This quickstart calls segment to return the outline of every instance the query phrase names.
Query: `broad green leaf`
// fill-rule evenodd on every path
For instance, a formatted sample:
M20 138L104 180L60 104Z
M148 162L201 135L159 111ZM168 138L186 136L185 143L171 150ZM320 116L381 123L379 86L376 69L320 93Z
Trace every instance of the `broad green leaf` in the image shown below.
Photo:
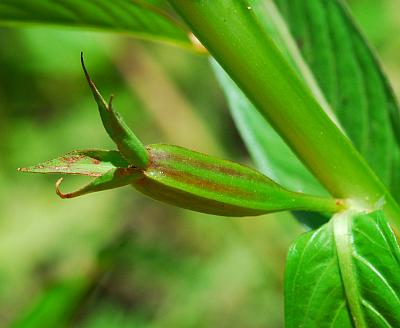
M317 230L302 235L292 245L288 256L285 277L285 315L287 327L369 327L373 328L388 327L398 327L400 323L400 250L395 237L381 211L366 214L348 211L337 215L328 223Z
M377 60L366 41L360 32L343 2L338 0L317 0L313 1L291 0L274 0L288 25L293 36L305 60L311 69L325 97L336 114L340 123L356 147L365 157L375 172L392 190L395 196L399 197L400 180L397 173L399 168L400 114L397 101L389 84Z
M37 24L35 25L55 25L85 29L90 29L113 32L127 33L140 38L160 41L173 44L190 49L192 46L185 28L173 18L168 15L156 1L136 0L36 0L1 0L0 5L0 25L13 26Z

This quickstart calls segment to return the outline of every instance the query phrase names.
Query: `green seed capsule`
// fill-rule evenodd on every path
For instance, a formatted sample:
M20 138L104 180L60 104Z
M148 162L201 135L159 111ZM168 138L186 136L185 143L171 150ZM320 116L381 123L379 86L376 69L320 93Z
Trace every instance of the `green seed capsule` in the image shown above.
M162 144L155 144L147 147L150 161L148 166L143 172L143 177L136 180L131 184L139 191L157 200L184 208L206 213L229 216L249 216L285 210L299 210L336 211L340 205L335 199L314 197L288 191L257 171L246 166L229 161L220 159L180 147Z

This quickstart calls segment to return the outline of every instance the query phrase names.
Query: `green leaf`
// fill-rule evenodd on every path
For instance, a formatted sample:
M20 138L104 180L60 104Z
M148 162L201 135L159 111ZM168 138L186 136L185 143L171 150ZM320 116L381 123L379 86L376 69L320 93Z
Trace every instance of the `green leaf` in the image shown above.
M398 310L400 306L400 250L395 237L381 211L366 214L348 211L337 215L330 222L319 229L302 235L294 243L291 247L288 256L285 277L285 310L286 324L287 328L296 327L398 327L400 323L400 316Z
M113 32L127 33L140 38L161 41L190 49L194 49L188 36L188 32L183 26L170 16L155 2L150 3L144 0L63 0L59 1L55 0L1 0L0 5L0 25L13 26L37 24L42 25L55 25Z
M291 0L274 0L278 6L305 60L311 69L317 81L327 100L335 112L340 123L357 148L365 157L375 172L392 190L394 195L399 197L400 183L398 172L399 165L400 117L399 107L392 90L374 54L356 25L351 15L342 1L334 0L317 0L313 1Z

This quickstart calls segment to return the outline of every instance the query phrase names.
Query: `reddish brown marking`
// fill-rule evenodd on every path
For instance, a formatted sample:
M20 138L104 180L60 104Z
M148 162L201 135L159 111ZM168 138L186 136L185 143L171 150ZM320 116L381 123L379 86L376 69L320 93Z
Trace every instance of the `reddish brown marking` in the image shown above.
M343 206L344 205L344 201L340 199L337 199L335 203L336 203L337 206Z
M66 156L61 158L60 160L69 164L72 164L76 162L85 157L85 155L74 155L72 156Z
M119 168L115 171L115 175L118 176L124 176L129 175L133 173L138 172L138 169L136 168L130 167L132 168Z
M100 173L95 173L87 172L89 173L84 173L84 175L92 177L99 177L103 175ZM82 175L81 173L77 173L77 175Z
M237 170L219 165L218 164L206 163L200 160L176 154L169 153L165 151L159 151L155 152L152 149L151 156L153 167L163 167L168 164L168 160L170 160L182 163L187 163L191 166L215 172L219 172L223 174L242 178L250 180L259 179L269 179L260 173L248 167L244 166L242 167L252 172L240 172ZM165 160L167 163L164 163Z
M169 177L175 180L185 184L193 186L210 191L228 194L232 196L239 197L246 199L252 199L254 200L259 198L257 193L241 190L233 186L221 185L199 177L189 173L182 174L182 172L168 168L162 167L162 175ZM159 183L163 183L157 179Z
M97 159L94 159L93 157L92 162L93 164L97 165L101 163L102 162Z
M144 186L148 181L147 177L145 176L143 176L143 177L139 179L134 181L134 184L137 185Z

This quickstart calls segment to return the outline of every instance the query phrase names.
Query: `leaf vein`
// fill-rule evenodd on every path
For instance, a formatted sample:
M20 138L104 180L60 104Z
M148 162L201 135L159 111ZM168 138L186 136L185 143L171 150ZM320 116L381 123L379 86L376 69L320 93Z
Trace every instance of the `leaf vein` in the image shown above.
M394 289L386 279L379 271L375 266L365 258L359 254L354 252L353 256L354 258L362 263L372 272L383 282L391 293L392 293L396 300L399 304L400 306L400 301L399 297Z

